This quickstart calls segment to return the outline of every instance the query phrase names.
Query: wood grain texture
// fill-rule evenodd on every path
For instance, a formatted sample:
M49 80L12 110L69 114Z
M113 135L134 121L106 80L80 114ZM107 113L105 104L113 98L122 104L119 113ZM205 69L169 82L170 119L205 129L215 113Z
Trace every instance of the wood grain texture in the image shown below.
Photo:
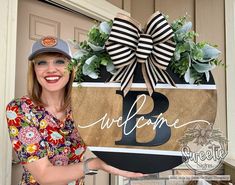
M213 124L216 116L217 98L216 90L199 90L177 89L157 89L157 91L167 97L169 101L169 107L167 111L163 113L163 117L168 120L168 124L172 124L175 120L179 119L179 123L176 125L181 125L194 120L205 120ZM122 114L122 96L116 94L117 88L98 88L88 87L78 88L74 87L72 93L72 101L73 115L76 125L85 126L95 122L99 120L107 113L105 121L110 123L112 119L117 120ZM171 136L167 143L160 146L149 147L141 146L131 146L115 145L115 141L120 140L122 135L122 128L118 127L114 122L108 130L107 128L101 129L101 125L97 124L88 128L78 128L83 139L88 146L117 147L136 148L179 151L180 146L177 140L181 138L184 132L188 127L194 125L192 124L179 128L171 127ZM142 142L149 142L156 134L151 124L137 129L137 141ZM139 114L145 114L151 112L154 104L151 97L147 95L147 99ZM200 123L201 127L206 127L208 125ZM137 108L140 106L141 102L137 102ZM146 120L144 122L140 122L142 125ZM132 90L138 90L137 88ZM159 115L155 115L156 118Z

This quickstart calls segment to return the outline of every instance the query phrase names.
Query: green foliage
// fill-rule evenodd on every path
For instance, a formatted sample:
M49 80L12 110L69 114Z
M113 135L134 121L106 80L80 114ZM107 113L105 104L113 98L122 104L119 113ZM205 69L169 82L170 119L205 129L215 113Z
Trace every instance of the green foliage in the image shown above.
M112 24L111 20L108 22L103 22L98 25L93 26L88 33L88 39L89 40L78 43L75 42L77 41L70 41L70 43L75 47L73 48L79 49L75 52L71 63L69 64L68 69L71 70L74 68L76 69L75 81L79 82L79 83L83 81L83 76L86 75L96 80L99 76L100 69L101 65L106 66L107 71L111 73L114 73L114 67L111 60L110 56L108 54L105 49L105 43L108 39Z
M208 82L211 74L208 72L217 66L222 65L222 61L218 59L220 52L216 47L211 45L206 42L201 42L195 43L195 39L198 35L196 32L192 31L192 23L188 21L186 15L174 21L171 25L174 32L174 40L176 43L176 48L170 64L170 67L173 72L177 74L187 82L191 84L200 83L205 77ZM89 30L88 35L88 39L82 42L78 43L75 41L70 41L77 50L74 54L72 61L68 67L69 70L76 69L75 81L82 82L84 76L88 76L91 78L95 79L99 78L101 66L105 66L107 71L114 75L115 69L110 57L105 49L105 44L109 37L112 25L112 21L108 22L102 22L94 26Z
M176 48L170 66L174 73L177 73L180 77L184 77L184 80L190 84L199 83L202 81L203 77L206 77L206 80L209 81L210 75L209 71L213 69L214 67L219 65L223 65L221 61L217 59L219 58L220 51L211 45L206 42L195 43L195 38L199 35L191 30L192 26L192 23L188 21L186 15L174 21L171 26L175 34L174 36L174 40L176 43Z
M95 27L91 29L88 34L88 41L93 44L99 46L103 46L108 38L110 36L104 32L101 32L98 27Z

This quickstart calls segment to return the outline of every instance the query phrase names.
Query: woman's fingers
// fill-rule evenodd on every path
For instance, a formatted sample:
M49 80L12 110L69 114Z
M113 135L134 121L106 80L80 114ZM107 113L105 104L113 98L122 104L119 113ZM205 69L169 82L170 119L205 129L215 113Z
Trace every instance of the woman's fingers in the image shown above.
M115 167L111 166L107 164L103 161L98 158L96 158L96 161L99 167L98 169L101 169L109 173L116 175L118 175L129 178L137 178L145 176L147 176L147 174L145 174L133 172L128 171L119 169Z
M106 164L105 168L104 170L109 173L116 174L114 175L119 175L125 177L132 178L136 178L146 176L145 174L132 172L119 169Z

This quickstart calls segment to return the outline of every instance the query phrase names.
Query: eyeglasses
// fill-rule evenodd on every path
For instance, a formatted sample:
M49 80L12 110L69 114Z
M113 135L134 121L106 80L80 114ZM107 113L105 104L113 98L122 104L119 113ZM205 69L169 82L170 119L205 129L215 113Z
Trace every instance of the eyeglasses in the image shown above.
M50 63L56 68L64 68L68 66L69 61L65 59L61 58L57 59L56 59L52 61L52 63L43 59L34 60L35 69L36 68L40 70L47 69L49 67Z

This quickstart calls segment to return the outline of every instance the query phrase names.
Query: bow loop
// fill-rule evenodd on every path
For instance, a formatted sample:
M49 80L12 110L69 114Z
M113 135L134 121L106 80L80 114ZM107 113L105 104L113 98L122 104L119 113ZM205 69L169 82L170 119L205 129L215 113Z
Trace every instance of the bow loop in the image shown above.
M128 18L124 15L120 14L118 14L118 16L114 18L113 24L112 27L109 38L108 40L111 42L118 43L122 44L134 50L136 50L138 42L139 35L141 31L140 30L140 26L136 23L134 22L130 19L125 19Z
M160 82L167 83L175 86L174 82L165 70L169 64L175 50L175 44L172 40L174 34L172 29L164 17L160 12L157 12L151 16L148 22L144 34L141 30L141 25L136 21L129 17L125 15L119 14L114 20L113 24L108 41L106 44L106 49L110 56L117 71L113 76L110 81L121 82L121 89L124 93L124 97L131 87L137 62L140 62L142 66L142 73L148 90L150 95L152 94L157 83Z
M171 27L168 23L164 17L160 12L155 12L150 18L147 24L146 29L146 33L151 35L153 39L154 45L165 42L166 41L170 39L174 36L174 33Z

